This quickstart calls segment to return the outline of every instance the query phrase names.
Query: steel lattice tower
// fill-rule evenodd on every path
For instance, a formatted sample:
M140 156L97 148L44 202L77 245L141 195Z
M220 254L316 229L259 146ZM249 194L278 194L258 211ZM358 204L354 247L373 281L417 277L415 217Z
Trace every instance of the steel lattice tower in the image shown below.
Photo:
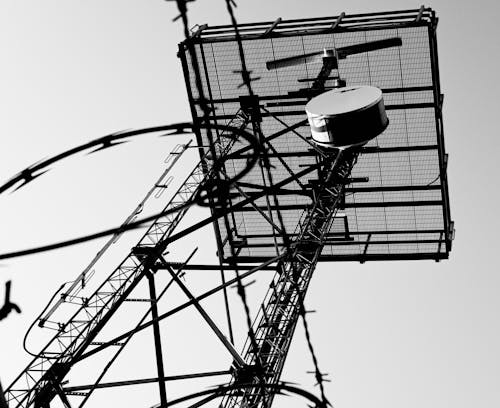
M10 407L48 408L56 397L67 407L84 406L98 388L157 382L160 405L167 405L166 380L223 374L231 376L228 390L220 395L224 407L270 407L281 375L298 319L305 316L304 300L317 262L388 260L446 259L451 249L454 228L450 216L442 119L436 36L437 17L431 8L393 12L244 24L236 32L234 26L200 27L179 46L179 56L184 72L200 160L127 256L92 292L82 297L79 292L91 273L93 263L109 249L109 242L55 305L40 317L39 326L53 328L55 335L4 393ZM339 86L340 76L350 85L367 84L382 88L390 123L385 133L366 144L342 150L325 149L312 143L304 106L314 96ZM231 355L233 364L225 371L166 377L159 321L188 307L195 307ZM253 322L249 322L249 336L241 352L234 345L231 332L227 335L200 305L200 301L235 284L243 301L247 301L242 279L265 268L276 271L268 291ZM166 249L174 241L212 222L217 242L219 265L196 265L200 270L220 269L223 282L201 296L194 296L181 279L191 260L167 261ZM102 384L102 379L134 334L152 326L157 377ZM400 38L403 45L339 60L337 65L312 66L308 58L320 49L354 46L388 38ZM134 328L110 340L100 341L98 337L115 313L129 301L146 301L150 309ZM96 356L113 346L114 352L103 357L104 368L96 370L94 384L68 387L64 382L79 363L90 356ZM167 313L157 306L166 290L157 290L155 272L165 270L190 300ZM169 165L125 224L138 214L144 203L167 187L166 175L189 145L185 144L171 152ZM179 226L192 203L210 206L211 218L178 232ZM304 61L279 72L266 70L266 62L298 56ZM52 321L51 316L62 304L79 301L78 309L63 321ZM148 283L149 298L136 300L132 295L142 280ZM253 135L260 149L252 148L239 135L243 132ZM258 165L244 170L252 157ZM229 305L226 297L228 324L230 329ZM235 277L228 278L227 270L235 271Z

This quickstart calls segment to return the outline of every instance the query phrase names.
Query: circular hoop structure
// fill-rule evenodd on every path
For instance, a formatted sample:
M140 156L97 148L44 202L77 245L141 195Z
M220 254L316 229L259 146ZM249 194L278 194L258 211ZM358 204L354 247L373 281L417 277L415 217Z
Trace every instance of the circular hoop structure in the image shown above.
M233 184L245 176L253 167L257 160L260 147L253 135L246 130L226 125L212 124L199 124L198 129L213 129L228 132L225 138L235 140L239 138L247 142L251 149L245 164L239 172L227 180L220 180L217 184L211 183L202 183L194 199L179 206L130 223L84 236L55 243L7 253L0 253L0 259L8 259L43 252L70 246L141 227L147 222L152 221L160 216L177 212L194 204L207 206L210 199L218 200L226 195ZM169 132L161 136L176 135L186 133L194 133L196 127L191 123L181 122L168 125L147 128L114 133L73 148L50 158L42 160L18 173L5 183L0 186L0 194L17 185L16 190L31 182L48 171L49 166L69 157L88 150L92 153L114 147L120 144L128 142L126 139L146 134L161 132ZM209 157L214 164L213 171L217 172L228 158L228 155L219 157ZM202 160L208 160L208 154L206 154Z
M310 100L305 107L311 129L312 137L315 143L321 146L338 149L344 149L349 147L363 145L384 131L388 125L389 121L386 115L381 89L370 86L350 86L326 92Z
M274 392L277 394L288 395L284 392L288 392L289 394L298 396L303 398L314 405L307 405L316 408L327 408L328 402L321 400L313 394L301 388L284 382L273 384L255 384L251 383L245 384L234 384L228 385L224 384L214 388L193 393L189 395L168 402L166 406L170 407L197 398L204 396L209 396L194 405L201 406L217 398L227 396L231 391L244 390L249 388L266 389ZM151 408L160 408L159 403Z

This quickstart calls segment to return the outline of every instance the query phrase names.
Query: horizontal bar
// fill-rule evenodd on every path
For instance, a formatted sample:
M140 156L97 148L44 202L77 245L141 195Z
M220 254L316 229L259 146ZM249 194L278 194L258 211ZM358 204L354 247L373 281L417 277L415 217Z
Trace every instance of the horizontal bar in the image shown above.
M440 190L442 185L436 184L432 185L405 186L383 186L375 187L377 186L371 187L346 187L345 190L346 193L357 193L380 192L388 192L419 191Z
M418 9L411 9L369 13L345 14L343 18L344 21L348 21L351 19L358 19L362 17L377 17L403 15L410 14L410 17L414 17L420 12L420 8ZM339 16L329 16L327 17L317 17L298 19L282 20L281 23L285 28L288 24L299 23L303 24L323 22L325 24L331 24L338 20ZM264 30L274 21L264 21L266 22L242 23L238 23L238 28L247 27L260 27ZM216 30L226 29L234 33L234 29L232 25L214 25L216 26L211 26L206 29L206 33ZM432 8L425 8L423 11L432 12Z
M383 153L400 152L419 151L434 150L438 150L438 145L421 145L419 146L413 146L391 147L381 147L375 146L365 147L361 149L361 154L374 153Z
M421 240L398 240L376 241L371 240L369 241L338 240L325 240L324 243L325 246L347 246L366 245L370 246L375 245L391 245L414 244L438 244L447 242L443 239L437 239L432 240L428 239L423 239ZM244 248L267 248L274 247L274 242L266 242L262 243L252 243L244 245L238 246Z
M273 101L278 103L282 100L296 99L296 101L290 101L286 103L291 104L304 105L308 102L307 98L302 98L295 95L283 94L285 95L267 95L259 96L259 101ZM397 93L412 92L431 91L435 90L433 86L417 86L415 87L403 87L385 88L381 88L382 93ZM216 104L229 103L239 103L240 101L239 96L234 98L230 98L210 99L208 102ZM196 99L192 102L196 105L201 105L202 103L200 100Z
M265 103L264 107L268 108L277 107L295 106L300 105L304 105L306 101L304 100L305 101L299 100L301 101L297 101L291 100L293 101L288 101L284 100L286 101L273 102L269 102Z
M84 385L77 386L65 387L63 389L64 392L68 392L81 391L93 389L104 388L109 388L113 387L135 385L159 382L160 381L171 381L204 377L213 376L226 375L231 374L231 371L227 370L223 371L219 371L198 373L172 376L168 376L161 378L149 378L132 380L118 381L105 383Z
M362 187L346 187L344 191L347 193L362 193L385 192L401 192L426 191L441 190L442 185L436 184L431 185L405 186L384 186ZM277 189L273 189L268 193L280 196L293 196L298 195L310 197L312 194L312 190L307 190ZM232 193L230 197L240 197L240 193ZM260 191L265 187L261 186L259 187L251 187ZM249 191L245 191L250 198L253 192Z
M344 208L360 208L383 207L406 207L429 206L443 206L445 203L441 200L420 200L416 201L410 201L412 202L404 201L375 202L357 203L345 203Z
M410 103L406 104L395 104L385 105L385 111L396 110L400 110L423 109L433 109L438 108L438 104L434 103ZM267 117L272 116L272 117L301 115L301 116L305 115L304 110L290 110L292 111L287 111L263 112L261 114L262 117ZM231 119L234 115L212 115L210 118L214 120L224 120Z
M317 78L300 78L296 81L300 83L312 82L317 81ZM338 77L333 76L333 77L322 78L326 81L333 80L337 80L340 78Z
M342 32L371 32L379 30L384 30L411 27L427 27L431 25L435 26L437 21L430 16L424 16L429 17L429 21L425 20L416 23L413 17L409 16L401 18L395 17L375 20L375 19L370 20L348 21L343 23L341 28ZM305 29L303 25L296 25L296 27L279 28L272 33L268 38L283 38L290 37L319 35L333 32L331 28L323 24L323 27ZM237 41L234 32L221 32L219 33L213 33L211 37L205 36L192 39L191 43L198 44L229 42ZM261 39L262 32L252 29L242 29L243 35L241 35L243 41L248 41ZM186 40L179 44L186 48ZM337 33L341 30L337 28Z
M322 255L318 258L320 262L358 262L363 263L367 261L390 261L413 260L433 260L437 261L449 258L448 252L441 253L427 252L425 253L392 254L377 254L355 255ZM237 262L241 263L252 262L259 262L263 260L269 259L269 257L261 256L240 256L235 258L229 257L223 259L227 262Z
M400 110L415 109L430 108L434 108L438 107L438 104L432 103L411 103L409 104L397 104L385 105L385 110Z
M418 201L398 201L376 202L350 203L345 203L344 208L376 208L381 207L385 208L390 207L408 207L431 206L442 206L444 201L438 200L420 200ZM290 210L304 210L308 205L291 204L289 205L270 206L270 210L279 210L283 211ZM253 212L256 210L252 207L241 207L233 211L236 212ZM268 207L261 206L260 209L264 211L268 210Z
M324 34L337 32L358 31L373 31L379 29L395 29L404 26L410 27L421 26L426 26L433 22L431 15L422 16L430 20L416 21L414 15L407 16L390 16L378 18L366 18L343 20L342 25L335 30L332 28L331 23L326 21L309 24L304 24L303 22L283 24L283 22L271 33L265 38L279 38L293 36L299 36ZM236 41L234 29L230 28L226 30L222 28L217 29L215 26L207 28L201 37L190 39L193 44L202 44L232 41ZM262 39L266 28L248 25L239 25L238 30L243 41L248 41ZM180 43L185 46L187 40Z
M379 28L397 28L403 26L424 26L435 21L432 9L426 9L426 14L421 16L430 21L415 21L418 11L414 13L383 13L378 15L372 14L361 15L357 17L353 15L344 17L342 21L341 27L337 27L337 31L342 31L371 30ZM332 26L336 18L319 18L316 20L296 20L282 21L279 27L269 36L275 38L302 35L311 35L329 33L333 33ZM205 43L235 40L234 28L231 26L214 26L208 28L203 34L202 38L192 42L198 43L203 42ZM238 24L238 30L243 40L259 39L265 31L267 27L261 27L262 24L271 24L271 21L266 23Z
M235 267L234 265L211 265L195 264L185 265L181 262L168 262L166 264L174 267L178 267L183 265L183 270L214 270L218 271L223 270L233 270L238 269L239 271L244 270L250 270L256 267L258 265L247 265L239 266ZM276 266L269 266L260 268L260 270L276 270ZM159 266L161 267L157 267L158 270L166 269L166 267ZM270 234L271 238L274 235Z
M385 153L419 151L438 150L438 145L422 145L418 146L411 146L389 147L379 147L377 146L365 147L361 149L361 154ZM312 150L306 150L308 151L287 152L279 153L278 155L273 153L267 153L266 156L270 158L279 156L280 157L316 157L317 153ZM240 154L242 155L231 154L231 160L236 160L247 159L252 156Z
M433 234L444 233L444 229L430 229L428 230L389 230L367 231L360 231L330 232L326 234L326 237L340 236L344 236L348 233L350 236L369 235L388 235L399 234L403 235L410 234ZM237 234L238 237L243 238L265 238L275 236L272 234ZM293 236L297 236L298 234L290 233L287 235Z
M395 93L414 92L433 91L435 87L431 86L414 86L412 87L403 87L385 88L381 88L381 89L383 93Z

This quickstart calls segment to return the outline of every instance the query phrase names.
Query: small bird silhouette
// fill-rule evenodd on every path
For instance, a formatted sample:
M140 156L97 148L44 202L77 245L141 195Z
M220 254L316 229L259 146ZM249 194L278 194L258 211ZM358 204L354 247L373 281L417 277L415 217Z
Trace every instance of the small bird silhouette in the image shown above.
M8 316L12 310L14 310L18 313L21 313L21 309L15 304L10 301L10 297L11 281L7 281L6 284L5 300L4 304L2 308L0 308L0 320L2 320Z

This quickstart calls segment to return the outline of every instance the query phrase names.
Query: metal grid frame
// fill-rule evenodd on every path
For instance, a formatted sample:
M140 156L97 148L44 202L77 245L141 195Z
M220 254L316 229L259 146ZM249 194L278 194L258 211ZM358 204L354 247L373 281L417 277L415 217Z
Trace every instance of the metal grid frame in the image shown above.
M265 71L265 61L318 50L324 47L341 46L396 36L403 38L403 46L372 53L361 54L339 61L339 73L350 85L371 84L382 88L390 125L385 132L365 146L353 171L350 184L345 186L345 202L331 228L319 261L352 261L430 259L438 260L448 258L453 238L453 224L450 215L442 118L442 96L440 88L436 36L437 17L431 8L414 10L329 17L238 25L253 89L258 96L262 133L273 145L276 151L268 151L273 180L277 182L317 162L317 153L304 139L310 139L304 108L307 99L296 91L304 84L296 81L314 77L319 68L308 63L278 71ZM193 119L199 123L204 115L200 105L206 102L211 109L208 115L212 123L228 123L242 107L240 96L249 95L240 76L241 63L233 26L200 26L190 38L197 52L205 101L198 94L185 41L179 45L179 56L182 62ZM292 236L300 215L312 202L305 188L316 177L313 172L273 194L278 195L279 205L266 205L266 196L254 201L261 212L250 206L234 211L214 224L220 254L224 262L261 262L280 253L280 236L276 247L273 229L262 213L273 219L281 215L288 235ZM256 191L251 185L262 185L264 181L259 169L254 169L239 187L246 195ZM244 153L225 163L227 174L235 174L243 164ZM201 130L197 136L201 154L210 146L210 135ZM233 194L229 206L238 202L237 194ZM243 147L236 145L232 153Z

